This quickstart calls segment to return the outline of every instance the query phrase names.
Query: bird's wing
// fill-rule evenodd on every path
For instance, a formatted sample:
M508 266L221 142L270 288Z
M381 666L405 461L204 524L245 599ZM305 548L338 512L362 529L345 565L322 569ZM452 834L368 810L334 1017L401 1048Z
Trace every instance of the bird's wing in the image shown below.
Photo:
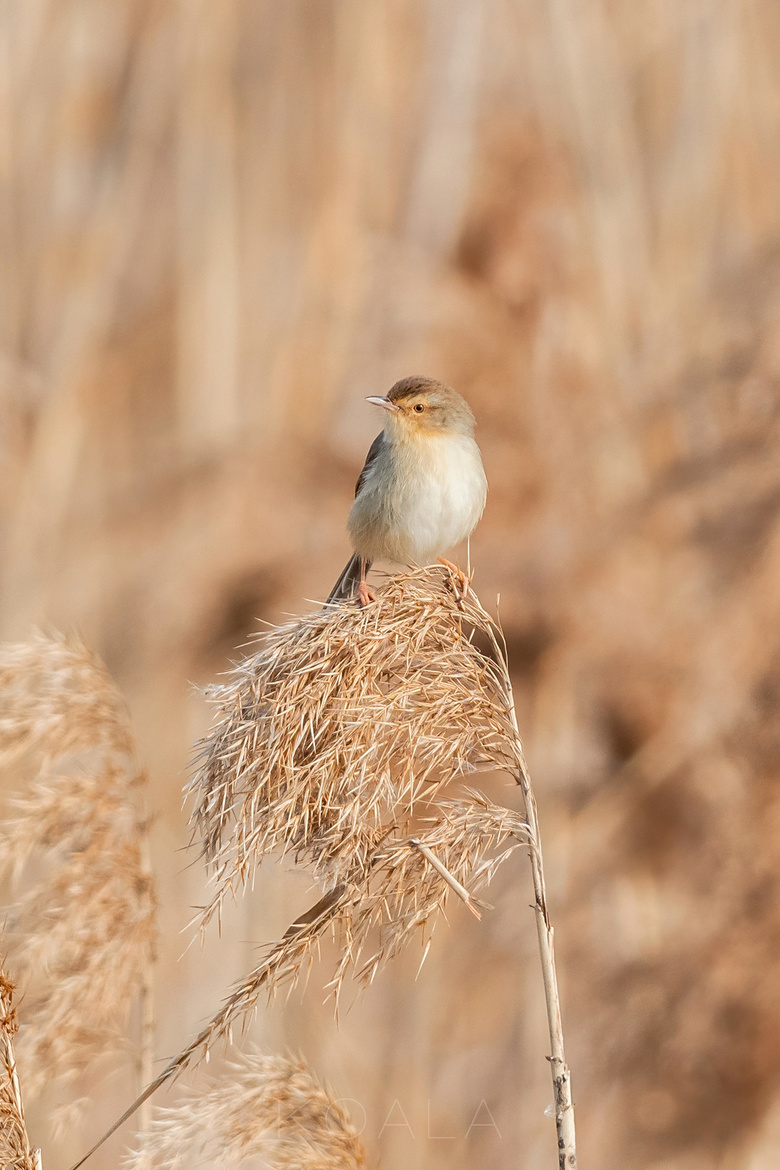
M356 484L355 493L355 497L358 496L364 484L367 473L378 457L381 449L384 443L384 432L380 432L373 441L369 450L363 467Z

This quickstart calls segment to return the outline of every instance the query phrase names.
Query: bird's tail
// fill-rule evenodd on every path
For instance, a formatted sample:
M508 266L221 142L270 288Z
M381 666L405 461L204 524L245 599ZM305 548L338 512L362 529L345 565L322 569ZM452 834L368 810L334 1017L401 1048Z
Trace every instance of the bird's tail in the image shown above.
M350 600L354 595L356 587L362 575L370 568L371 562L362 558L357 554L353 554L333 587L327 600L326 605L342 600Z

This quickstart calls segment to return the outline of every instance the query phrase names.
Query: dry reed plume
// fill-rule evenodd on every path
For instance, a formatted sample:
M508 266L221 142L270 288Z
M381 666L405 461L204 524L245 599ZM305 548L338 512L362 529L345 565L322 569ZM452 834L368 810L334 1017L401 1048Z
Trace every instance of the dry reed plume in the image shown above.
M262 984L270 988L296 975L325 926L336 924L342 954L332 984L336 995L350 966L366 980L442 907L450 889L477 909L470 892L488 882L507 850L528 837L522 818L471 791L462 799L436 803L443 787L481 766L518 772L522 766L521 747L513 729L500 661L480 651L470 634L490 635L490 620L472 597L459 606L448 574L422 571L390 580L379 604L362 609L349 605L323 609L260 636L261 649L239 664L227 684L209 692L217 711L216 727L202 746L203 762L190 787L196 801L193 823L214 873L214 894L201 916L203 926L218 911L226 894L245 884L266 855L292 856L329 887L324 899L295 925L262 966ZM377 949L358 967L361 955L375 928L379 929ZM247 1002L255 994L246 983Z
M14 986L0 968L0 1166L5 1170L41 1170L40 1150L31 1149L26 1127L20 1086L17 1073L13 1039L19 1029L14 1002Z
M549 1015L559 1140L570 1168L576 1166L568 1068L565 1064L536 814L515 719L510 680L499 631L473 593L461 602L449 571L421 570L391 578L376 604L361 610L352 604L327 607L260 636L260 650L238 666L227 684L210 691L218 712L214 730L202 745L202 765L190 787L197 803L192 820L215 877L214 895L200 917L203 926L219 911L225 896L248 883L266 855L291 856L327 884L323 897L290 928L232 993L208 1025L163 1071L119 1121L254 1011L260 995L297 980L309 968L324 936L334 935L339 956L330 984L337 1002L346 975L352 970L364 984L411 938L432 929L452 890L478 915L475 896L520 842L529 844ZM527 820L468 788L460 799L438 800L444 787L477 767L507 770L523 788Z
M225 1070L223 1080L201 1093L191 1094L180 1106L160 1110L139 1146L125 1161L126 1170L177 1170L184 1167L205 1167L222 1170L243 1166L248 1158L261 1156L277 1170L357 1170L365 1165L365 1153L352 1121L329 1086L323 1085L303 1061L245 1052L232 1060Z
M204 925L221 904L226 893L245 881L268 853L289 854L332 884L352 880L356 872L367 871L376 852L389 838L410 833L415 813L429 806L443 786L479 766L516 770L521 760L505 699L500 668L463 635L464 628L486 631L486 616L472 600L459 609L446 578L420 573L391 580L379 605L362 610L351 605L321 610L261 636L261 650L242 662L225 686L211 688L209 695L218 712L215 728L203 745L204 763L190 786L197 802L193 821L215 876L215 893L203 916Z
M146 777L137 760L124 702L103 665L75 638L38 636L30 642L0 648L0 765L8 776L12 766L29 779L0 822L0 873L19 882L34 862L34 876L6 916L7 940L26 993L26 1026L20 1044L28 1092L36 1092L56 1077L71 1081L96 1058L114 1057L126 1044L123 1027L132 1004L139 1002L142 1030L139 1078L148 1080L151 1055L151 971L154 955L155 898L146 853L146 825L139 807Z

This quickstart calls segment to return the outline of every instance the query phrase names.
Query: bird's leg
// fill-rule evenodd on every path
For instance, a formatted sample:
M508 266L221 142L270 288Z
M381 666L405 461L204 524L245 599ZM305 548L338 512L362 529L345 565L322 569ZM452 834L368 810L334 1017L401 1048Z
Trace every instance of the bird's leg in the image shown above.
M453 573L460 588L460 592L456 589L456 598L461 601L468 595L470 583L469 577L457 566L444 558L439 557L437 561Z
M376 600L375 595L368 585L366 580L367 566L366 558L360 558L360 575L358 587L358 601L360 606L364 608L371 602Z

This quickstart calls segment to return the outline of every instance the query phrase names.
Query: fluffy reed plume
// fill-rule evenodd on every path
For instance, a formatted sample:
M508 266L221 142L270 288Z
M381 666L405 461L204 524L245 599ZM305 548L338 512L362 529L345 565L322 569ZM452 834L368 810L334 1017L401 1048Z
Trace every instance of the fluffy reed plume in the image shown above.
M37 1091L56 1076L71 1080L96 1056L114 1055L125 1044L123 1027L130 1006L141 997L142 1038L139 1077L148 1080L151 1051L150 1016L151 970L154 954L155 897L146 854L146 826L139 808L146 777L138 763L125 705L103 665L75 638L38 636L28 643L0 647L0 765L8 774L11 764L30 779L0 822L0 874L22 881L34 863L34 878L7 913L7 936L26 996L26 1027L20 1040L29 1092Z
M427 830L409 836L391 825L369 854L360 858L326 894L288 929L283 939L272 947L254 970L238 984L222 1009L192 1045L186 1060L198 1048L206 1049L218 1036L229 1034L232 1024L254 1010L260 994L297 980L309 967L323 935L333 932L341 954L330 985L337 998L349 969L354 969L362 982L367 984L384 965L443 908L451 889L478 913L479 903L473 897L474 891L486 885L519 842L527 839L526 825L518 814L492 804L479 793L472 793L469 801L448 801ZM377 945L368 958L360 962L364 948L377 931Z
M13 1038L17 1034L18 1024L13 1000L14 986L0 968L0 1166L5 1170L41 1170L41 1150L31 1148L26 1128L23 1106L14 1053Z
M442 803L440 816L428 831L410 837L393 839L394 827L390 825L386 838L366 861L358 861L341 883L328 890L318 902L290 926L281 940L269 949L264 959L235 987L219 1011L184 1050L179 1053L75 1166L77 1170L106 1139L165 1083L205 1055L219 1038L231 1036L234 1024L244 1022L256 1006L261 994L298 979L303 968L308 969L320 942L330 930L341 946L341 955L331 984L337 996L349 968L355 966L373 927L379 927L379 946L358 971L362 981L370 981L376 971L444 905L450 888L476 910L472 892L490 881L500 863L507 858L520 840L528 840L526 823L510 810L493 805L478 793L470 793L471 800ZM493 846L498 852L487 856Z
M478 648L472 635L492 631L489 619L473 598L458 602L448 573L418 572L391 579L378 605L327 607L260 636L261 649L239 665L226 685L210 690L218 713L214 729L202 746L203 762L190 787L196 798L193 822L215 877L215 893L200 918L203 925L219 910L226 894L245 884L267 854L291 855L330 887L325 899L314 908L317 930L310 933L311 911L262 966L262 984L269 988L298 975L307 948L328 924L337 924L342 956L332 984L337 995L347 969L355 967L372 930L379 926L379 947L359 970L363 979L371 979L379 967L441 908L450 888L477 910L463 883L468 878L472 890L488 881L506 850L527 836L524 821L472 791L466 800L435 803L442 787L479 766L520 771L523 757L506 698L500 662ZM495 846L502 852L488 861L484 854Z
M379 604L362 610L352 605L325 608L261 636L261 649L241 663L225 686L211 688L210 697L217 710L216 727L203 745L204 761L191 786L197 802L193 821L215 875L215 894L203 914L204 925L218 909L227 892L244 883L268 853L291 854L334 886L366 871L387 836L409 834L416 810L431 804L442 786L480 765L517 771L522 760L503 693L500 665L480 651L463 630L486 630L487 616L471 598L459 607L446 576L420 572L390 580Z
M303 1061L250 1053L240 1055L225 1068L223 1079L203 1093L193 1093L179 1106L160 1110L142 1140L141 1146L124 1161L126 1170L174 1170L180 1167L206 1167L221 1170L242 1166L254 1155L278 1170L357 1170L365 1165L364 1150L351 1119L330 1088L322 1084Z

